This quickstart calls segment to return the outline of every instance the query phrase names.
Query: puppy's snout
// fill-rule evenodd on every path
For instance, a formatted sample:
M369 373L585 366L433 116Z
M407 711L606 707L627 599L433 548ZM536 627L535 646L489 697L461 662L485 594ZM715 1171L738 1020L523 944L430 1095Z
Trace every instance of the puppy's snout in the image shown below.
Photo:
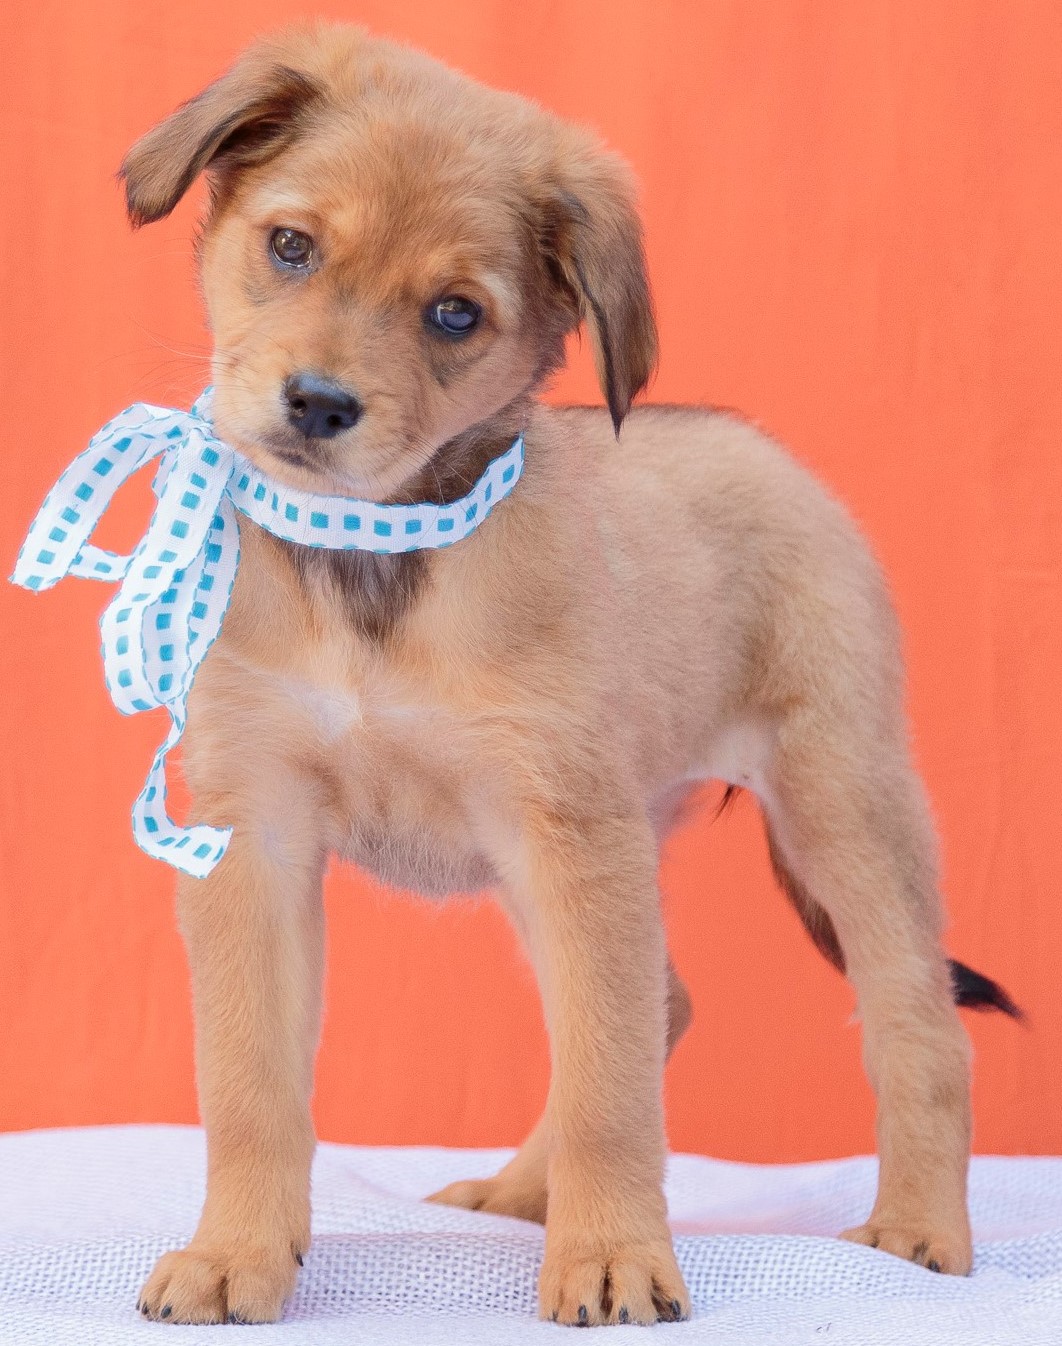
M331 438L354 426L361 415L362 407L357 398L337 382L309 373L295 373L288 378L284 386L284 395L288 408L288 421L307 438Z

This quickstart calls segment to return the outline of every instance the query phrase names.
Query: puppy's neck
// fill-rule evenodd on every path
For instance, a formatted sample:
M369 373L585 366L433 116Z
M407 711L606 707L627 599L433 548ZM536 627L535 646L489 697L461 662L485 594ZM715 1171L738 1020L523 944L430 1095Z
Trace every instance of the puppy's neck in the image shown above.
M479 479L491 461L505 453L529 422L533 400L529 395L522 395L486 421L475 425L443 444L424 468L403 486L401 494L394 497L393 503L412 503L423 502L442 505L450 504L467 494Z
M340 551L308 548L273 538L274 544L286 554L310 601L329 601L336 616L342 615L362 637L377 644L391 638L416 601L427 580L433 552L421 551L382 555L362 550ZM469 493L493 459L504 453L528 424L534 402L530 395L522 395L486 421L469 428L440 447L429 463L385 503L425 503L448 505Z

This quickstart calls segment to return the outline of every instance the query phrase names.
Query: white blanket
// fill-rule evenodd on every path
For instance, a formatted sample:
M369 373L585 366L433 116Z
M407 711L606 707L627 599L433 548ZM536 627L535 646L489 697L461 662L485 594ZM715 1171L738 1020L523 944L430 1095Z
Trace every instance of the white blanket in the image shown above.
M418 1198L456 1178L492 1174L508 1152L321 1146L314 1171L314 1243L286 1318L279 1325L199 1328L146 1323L134 1311L138 1290L158 1254L187 1240L196 1222L204 1184L204 1138L197 1128L118 1127L14 1134L0 1137L0 1346L114 1346L152 1341L158 1346L272 1346L466 1343L470 1346L572 1341L573 1330L535 1320L535 1281L542 1248L542 1230L522 1222L420 1204ZM831 1346L1062 1346L1062 1158L977 1158L971 1174L971 1204L977 1250L974 1274L967 1280L938 1275L878 1251L839 1242L830 1235L865 1218L872 1200L876 1163L868 1158L786 1167L742 1166L691 1156L673 1156L669 1167L668 1196L678 1255L694 1300L694 1318L683 1324L601 1329L595 1339L614 1345L651 1340L724 1346Z

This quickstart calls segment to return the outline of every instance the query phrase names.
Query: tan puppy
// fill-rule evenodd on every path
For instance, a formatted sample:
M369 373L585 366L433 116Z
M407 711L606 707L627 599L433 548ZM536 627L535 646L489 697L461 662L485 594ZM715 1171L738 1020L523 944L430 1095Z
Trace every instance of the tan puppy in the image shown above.
M335 851L391 884L432 894L492 887L523 937L540 979L552 1045L553 1077L544 1118L518 1157L494 1181L456 1184L434 1199L546 1221L541 1314L568 1324L682 1319L690 1308L665 1221L661 1079L666 1053L689 1021L688 998L668 964L656 885L659 844L689 791L710 776L747 788L760 798L780 879L820 945L858 989L868 1071L879 1096L880 1192L868 1222L845 1237L960 1275L972 1261L965 1192L969 1137L968 1046L952 1000L1011 1008L1001 991L943 957L933 829L907 746L896 626L881 576L851 521L817 484L758 431L729 415L667 406L627 412L655 365L655 330L631 188L624 167L587 136L516 97L484 89L422 56L347 28L313 28L257 43L227 75L141 139L122 165L132 220L162 218L204 169L213 192L201 244L203 285L215 338L218 431L266 471L296 487L390 501L453 501L524 430L528 465L516 490L469 539L449 550L391 556L301 550L241 521L243 557L230 612L192 694L186 761L199 818L236 829L229 853L207 880L181 879L178 904L194 980L201 1107L209 1144L208 1198L192 1244L162 1258L142 1292L142 1313L174 1322L265 1321L279 1317L309 1243L310 1099L321 1002L323 866ZM609 409L547 409L534 398L585 317Z

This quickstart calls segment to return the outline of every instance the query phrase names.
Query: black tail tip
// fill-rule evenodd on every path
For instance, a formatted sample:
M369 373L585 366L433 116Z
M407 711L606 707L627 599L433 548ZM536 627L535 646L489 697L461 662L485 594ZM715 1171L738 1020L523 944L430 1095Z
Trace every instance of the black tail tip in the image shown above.
M995 982L956 960L949 960L952 981L954 1001L958 1006L983 1011L999 1011L1020 1022L1025 1022L1025 1014L1004 989Z

